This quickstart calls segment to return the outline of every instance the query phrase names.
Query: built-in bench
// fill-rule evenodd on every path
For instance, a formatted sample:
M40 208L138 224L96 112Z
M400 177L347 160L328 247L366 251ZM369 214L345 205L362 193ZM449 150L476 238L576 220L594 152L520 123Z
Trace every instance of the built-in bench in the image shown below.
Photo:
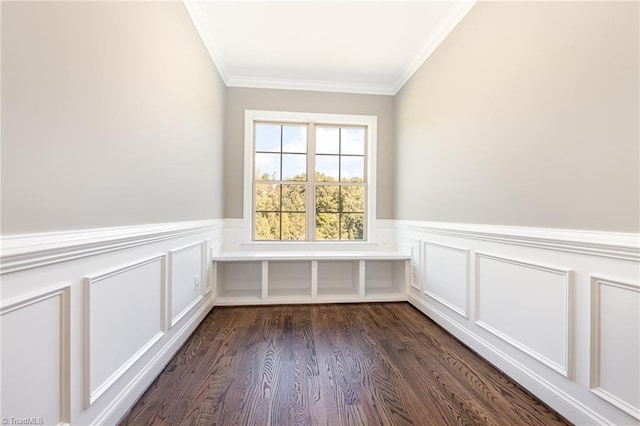
M215 292L216 305L231 305L303 303L378 302L407 301L407 281L410 274L410 255L393 251L346 251L342 252L316 251L251 251L249 252L229 252L213 255L213 288Z

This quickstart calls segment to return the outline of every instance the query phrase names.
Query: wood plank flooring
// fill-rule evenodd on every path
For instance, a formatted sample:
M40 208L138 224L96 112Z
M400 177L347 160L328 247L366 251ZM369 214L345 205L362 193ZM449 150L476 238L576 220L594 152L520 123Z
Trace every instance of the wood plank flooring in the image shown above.
M379 304L352 304L245 307L216 307L206 318L124 419L122 425L358 425L564 425L568 423L555 412L525 391L406 302Z

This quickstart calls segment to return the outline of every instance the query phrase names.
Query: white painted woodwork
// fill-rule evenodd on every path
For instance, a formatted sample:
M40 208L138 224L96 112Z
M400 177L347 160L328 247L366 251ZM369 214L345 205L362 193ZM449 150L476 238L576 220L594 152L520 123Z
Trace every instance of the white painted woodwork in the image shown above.
M319 248L301 244L296 252L280 244L242 245L242 220L224 220L225 230L221 221L167 224L2 238L0 265L2 276L2 379L2 416L42 414L46 424L115 424L127 412L211 308L216 305L291 303L329 303L407 300L575 424L634 424L638 423L639 319L640 246L638 235L614 233L387 220L376 226L384 228L385 243L326 244ZM190 287L200 258L201 300L172 308L171 282L189 276ZM425 293L425 289L443 300L460 305L463 253L454 249L469 250L468 319ZM451 287L428 288L433 279L452 282ZM30 379L28 392L21 387L27 375ZM420 286L410 278L419 270ZM170 322L183 312L183 317L170 328Z
M165 327L164 311L165 275L165 256L158 256L94 275L85 278L85 337L85 406L92 404L142 356L161 338Z
M203 287L203 252L204 246L202 242L175 250L170 252L170 268L171 326L173 326L201 299L204 292Z
M289 303L311 303L318 301L329 303L375 301L406 301L406 281L408 277L409 255L398 252L381 251L377 252L285 252L255 251L218 253L213 258L213 267L217 272L217 304L230 305Z
M407 221L395 221L397 246L411 248L419 241L423 242L422 263L413 261L423 269L422 291L410 285L407 292L409 302L575 424L637 424L640 351L640 311L637 286L640 281L640 239L637 234L465 224ZM441 302L455 297L447 294L463 278L463 250L469 251L468 300L468 316L464 317ZM429 278L433 282L435 274L445 283L429 296ZM457 258L454 248L461 249ZM450 247L449 252L437 248ZM437 272L432 275L434 264Z
M97 255L150 244L207 232L213 229L221 229L223 220L200 220L196 221L91 229L31 234L19 234L2 237L2 255L0 259L0 274L5 274Z
M418 240L410 240L411 260L411 265L410 286L415 289L420 291L422 288L424 279L422 275L423 267L423 263L421 242Z
M285 251L255 250L257 251L239 252L234 251L218 253L213 258L214 261L228 262L262 260L285 261L308 261L315 260L330 261L335 260L339 261L346 260L404 260L409 258L409 255L401 251L298 251Z
M591 388L594 393L640 420L640 284L596 276L592 276L591 281L592 288L591 371Z
M570 372L569 358L571 331L572 305L571 271L566 269L552 268L529 262L525 262L476 252L476 323L490 332L564 375L568 376Z
M217 268L217 273L216 285L217 291L217 298L228 298L255 299L260 300L262 297L262 262L257 261L251 262L214 262Z
M468 314L469 270L469 250L425 241L423 246L425 275L424 282L424 293L453 311L466 318Z
M2 236L0 259L2 282L0 318L2 354L1 359L1 396L0 417L17 419L42 417L44 424L116 424L142 394L212 307L214 290L195 304L173 328L169 329L171 310L169 295L168 257L171 252L181 265L181 249L195 247L192 253L183 253L199 262L201 275L213 272L212 267L203 267L204 247L213 255L222 245L222 220L171 223L10 236ZM201 291L206 292L207 283L216 284L213 277L201 276Z
M41 418L44 424L56 424L69 422L69 359L68 284L28 296L16 301L11 301L2 307L0 318L2 355L0 367L2 371L0 416L2 419L35 417Z
M244 125L244 170L254 170L254 139L255 123L262 121L284 123L314 123L326 125L347 125L362 126L366 128L366 138L365 175L366 179L365 200L365 242L377 243L377 206L376 202L377 192L377 116L365 115L275 111L245 110ZM243 228L242 243L249 247L253 246L266 251L275 250L277 246L284 247L291 251L297 250L306 251L306 247L312 247L317 251L323 251L328 244L334 243L333 248L355 246L364 242L349 241L254 241L253 233L255 216L254 183L252 173L244 173L243 186ZM307 223L311 222L309 216L316 208L309 208L309 200L307 200ZM312 228L307 230L307 239L314 235ZM308 153L313 163L313 152ZM314 184L312 178L307 185ZM313 140L313 131L309 137ZM308 146L313 148L313 141ZM314 191L311 187L306 191Z

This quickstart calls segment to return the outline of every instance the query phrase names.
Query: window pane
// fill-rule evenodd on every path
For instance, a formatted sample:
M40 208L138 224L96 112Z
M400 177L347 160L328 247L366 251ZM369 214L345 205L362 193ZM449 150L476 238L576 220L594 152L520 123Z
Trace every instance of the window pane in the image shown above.
M335 127L316 127L316 153L321 154L339 154L339 128Z
M282 180L297 180L306 181L306 154L282 154Z
M306 218L304 213L282 213L282 240L306 240L305 230L306 226L305 225Z
M280 211L280 185L270 184L256 184L255 194L256 206L256 211Z
M255 153L255 174L256 180L280 180L280 154L269 154Z
M272 213L256 212L255 227L255 240L280 240L280 213Z
M339 186L329 185L317 185L316 188L316 212L339 212Z
M343 186L341 189L341 212L364 212L364 186Z
M281 126L277 125L273 125L257 124L255 130L255 139L256 151L280 152L281 147L280 144L281 139L280 136Z
M364 219L363 214L345 214L341 214L340 233L341 240L362 240L364 237Z
M355 157L341 156L341 181L354 182L364 182L364 157Z
M282 185L282 211L289 211L306 212L306 190L305 185Z
M338 181L339 156L320 155L316 155L316 180L321 181Z
M339 239L339 214L335 213L317 213L316 216L316 240L335 240Z
M365 155L365 128L341 128L341 154Z
M283 126L283 145L282 152L307 153L307 130L306 126Z

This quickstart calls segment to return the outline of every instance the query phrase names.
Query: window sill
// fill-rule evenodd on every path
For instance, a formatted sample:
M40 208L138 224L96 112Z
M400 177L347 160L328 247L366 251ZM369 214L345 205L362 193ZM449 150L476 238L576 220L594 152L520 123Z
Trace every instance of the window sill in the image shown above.
M240 243L239 247L241 251L308 251L360 251L364 250L369 251L381 250L381 244L367 241L276 241L252 241Z

